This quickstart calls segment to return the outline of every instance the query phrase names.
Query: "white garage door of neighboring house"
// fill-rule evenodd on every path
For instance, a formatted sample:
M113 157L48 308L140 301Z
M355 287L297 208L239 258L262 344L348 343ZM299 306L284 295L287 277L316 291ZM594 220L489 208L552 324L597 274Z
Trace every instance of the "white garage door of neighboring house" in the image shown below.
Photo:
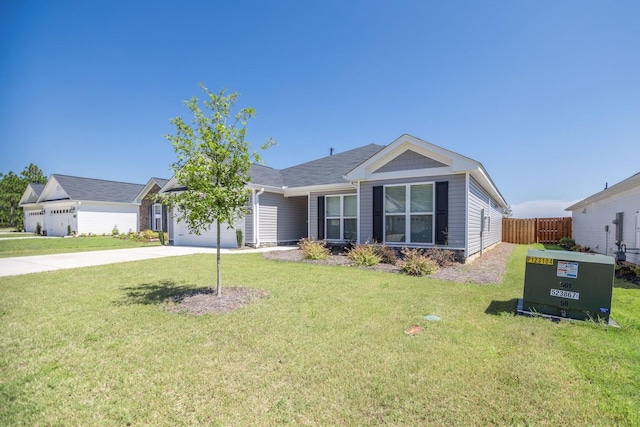
M185 221L174 223L174 246L190 246L211 247L215 247L216 243L216 226L212 225L209 230L201 232L200 235L190 233ZM237 248L236 234L236 230L240 229L244 232L244 218L236 223L234 228L228 229L225 224L221 225L221 248Z
M44 226L43 222L44 222L43 218L42 209L36 210L28 210L24 212L25 217L24 224L24 229L28 232L35 232L39 222L42 230Z
M46 225L47 235L52 236L66 236L68 231L68 225L73 229L74 220L73 218L73 214L65 210L53 210L51 213L47 211Z

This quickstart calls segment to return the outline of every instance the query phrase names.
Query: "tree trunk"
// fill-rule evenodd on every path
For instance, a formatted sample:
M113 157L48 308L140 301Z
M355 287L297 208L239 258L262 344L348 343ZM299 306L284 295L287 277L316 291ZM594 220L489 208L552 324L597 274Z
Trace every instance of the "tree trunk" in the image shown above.
M216 242L217 252L216 254L217 262L216 270L217 274L217 282L216 293L217 297L221 297L221 267L220 269L221 261L220 244L221 240L220 233L220 225L219 221L216 221L216 228L217 226L216 232L217 238L216 236L217 244Z

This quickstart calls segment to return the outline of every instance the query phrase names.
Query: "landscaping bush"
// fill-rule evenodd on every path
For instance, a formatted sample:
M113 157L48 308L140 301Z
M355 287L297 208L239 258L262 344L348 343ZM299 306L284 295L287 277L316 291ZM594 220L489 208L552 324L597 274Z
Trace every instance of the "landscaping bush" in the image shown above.
M377 248L369 244L366 243L362 245L357 245L350 249L347 254L348 258L352 261L357 265L362 266L373 266L379 264L381 260L377 253Z
M383 244L374 246L376 254L380 259L380 263L386 264L395 265L397 261L397 255L396 250L387 246Z
M36 235L40 235L42 230L42 227L40 223L38 222L36 225Z
M141 231L141 235L142 239L147 240L151 240L157 238L159 238L159 232L153 231L149 229L148 229Z
M403 260L399 262L399 267L403 273L414 276L425 276L433 273L438 269L437 263L426 255L419 249L410 249L405 247L402 251Z
M440 268L449 266L455 264L455 254L452 250L436 248L432 248L426 251L426 255L434 261Z
M323 260L327 258L329 254L329 249L321 242L316 241L312 239L303 238L299 242L300 249L302 250L305 259L318 260Z
M243 233L242 229L237 229L236 231L236 235L237 247L240 248L242 247L243 237Z
M564 237L559 240L559 246L563 247L566 250L572 250L572 248L576 245L575 241L571 238L567 237Z

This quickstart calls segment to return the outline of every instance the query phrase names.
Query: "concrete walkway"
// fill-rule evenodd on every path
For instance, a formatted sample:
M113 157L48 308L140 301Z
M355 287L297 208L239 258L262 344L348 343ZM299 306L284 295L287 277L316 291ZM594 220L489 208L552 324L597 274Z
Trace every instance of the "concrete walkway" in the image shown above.
M49 271L134 261L204 253L215 254L216 248L172 246L153 246L136 248L58 254L18 257L0 258L0 277L7 276L12 276ZM297 248L290 246L284 247L274 247L254 249L221 249L221 254L237 254L260 253L275 250L291 250Z

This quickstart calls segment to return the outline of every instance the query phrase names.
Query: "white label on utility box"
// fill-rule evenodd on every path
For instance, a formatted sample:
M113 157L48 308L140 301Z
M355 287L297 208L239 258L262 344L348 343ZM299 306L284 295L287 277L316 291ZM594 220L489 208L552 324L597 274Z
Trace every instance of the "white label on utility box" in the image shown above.
M570 291L555 289L551 289L550 291L550 295L555 297L567 299L579 300L579 293Z
M575 278L579 277L578 276L578 267L579 263L577 262L562 261L558 261L557 270L557 277Z

